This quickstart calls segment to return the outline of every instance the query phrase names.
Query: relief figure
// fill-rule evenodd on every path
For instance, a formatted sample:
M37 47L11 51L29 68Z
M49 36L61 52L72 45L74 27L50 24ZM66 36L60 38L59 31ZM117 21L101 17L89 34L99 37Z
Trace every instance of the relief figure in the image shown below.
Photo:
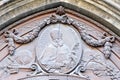
M61 30L54 28L56 29L54 29L50 32L50 36L52 40L52 42L46 47L45 48L43 51L42 55L39 57L39 62L40 60L41 64L47 68L47 71L52 72L59 72L63 69L69 68L72 67L73 64L75 64L77 56L76 56L74 52L75 52L74 50L70 50L70 48L64 43L63 38L63 34L59 31Z

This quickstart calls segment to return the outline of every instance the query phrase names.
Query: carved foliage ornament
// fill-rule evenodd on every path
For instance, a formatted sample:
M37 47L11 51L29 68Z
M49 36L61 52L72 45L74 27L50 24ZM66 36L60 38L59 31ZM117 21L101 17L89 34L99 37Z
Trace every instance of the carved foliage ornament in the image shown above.
M68 17L65 13L65 11L63 7L61 6L57 8L56 15L51 15L50 17L46 19L38 25L38 27L36 28L26 36L17 36L18 33L17 30L14 29L12 32L6 32L5 37L7 38L8 44L9 54L13 55L14 53L15 47L14 42L21 44L28 43L34 40L38 35L41 30L41 28L45 27L47 25L59 22L64 24L68 24L72 25L76 28L77 28L80 33L83 40L89 45L95 47L104 46L104 51L103 51L105 55L106 58L109 58L111 53L112 43L113 42L115 41L115 37L113 36L107 36L105 32L103 35L103 39L99 39L99 40L94 39L91 35L87 34L86 30L83 25L82 25L78 22Z
M103 34L103 38L101 39L95 40L97 39L93 38L90 34L89 35L83 25L81 25L78 21L74 20L73 19L68 17L65 13L65 11L63 7L61 6L57 8L56 13L57 14L54 14L49 17L41 22L33 31L28 34L24 36L20 36L16 35L18 34L17 30L14 29L14 30L10 32L11 31L6 32L5 36L7 40L8 44L9 55L10 54L12 56L14 56L14 54L16 47L15 49L15 44L13 43L17 43L22 44L28 43L32 41L37 37L38 37L38 35L42 28L48 25L58 23L66 24L74 26L76 29L77 27L77 29L80 34L82 39L89 45L95 47L104 46L104 52L103 50L106 59L110 58L111 52L112 44L115 40L115 37L113 36L108 36L105 34ZM33 74L41 73L40 66L36 63L32 65L31 69L35 71L35 73ZM45 71L49 73L51 72L51 68L50 66L46 68L45 67ZM79 67L78 70L74 73L79 74ZM74 45L76 46L79 44Z

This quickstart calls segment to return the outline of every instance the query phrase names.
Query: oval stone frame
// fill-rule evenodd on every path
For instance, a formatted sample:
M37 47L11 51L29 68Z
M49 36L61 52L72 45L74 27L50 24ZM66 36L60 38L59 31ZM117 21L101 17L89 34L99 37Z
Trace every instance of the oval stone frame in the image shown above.
M73 71L77 66L80 62L82 57L83 51L82 53L82 48L81 37L78 31L71 25L67 25L59 23L57 23L55 24L49 25L45 27L43 28L45 29L41 30L41 33L40 31L39 37L37 41L36 50L36 54L38 62L40 66L44 71L48 73L69 73ZM62 35L62 42L64 42L62 46L56 47L56 46L53 42L50 36L51 31L56 30L56 29L60 29L60 30L59 34L61 31ZM50 64L52 64L55 60L56 62L52 65L56 64L56 66L58 61L58 64L65 62L65 60L68 62L67 57L70 56L70 61L71 59L70 63L67 63L66 62L66 66L63 67L58 67L61 69L57 70L56 70L56 68L57 67L53 66L51 68ZM47 67L42 65L44 64L42 63L44 63L50 67L50 70L47 70ZM69 69L66 67L67 66L69 66ZM50 71L53 70L55 71L52 72ZM42 57L41 61L40 58L40 57ZM54 57L57 57L57 58L54 59ZM69 47L69 51L67 50ZM56 51L53 50L58 50ZM53 59L50 58L52 58L53 56ZM53 68L54 67L55 67L55 69ZM57 71L58 71L59 72L55 72ZM55 33L54 35L56 35ZM68 36L69 35L71 36ZM51 59L48 59L49 58Z

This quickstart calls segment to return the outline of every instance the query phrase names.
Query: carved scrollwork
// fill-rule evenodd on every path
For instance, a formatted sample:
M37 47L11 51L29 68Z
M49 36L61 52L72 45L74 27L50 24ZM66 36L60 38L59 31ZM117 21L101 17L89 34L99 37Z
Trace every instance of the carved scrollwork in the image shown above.
M33 63L30 68L33 72L34 71L33 73L28 75L29 76L31 76L34 75L32 76L42 73L42 71L40 67L37 63Z
M33 72L29 74L28 72L27 76L32 76L42 73L42 71L39 65L36 63L35 62L30 65L25 66L27 65L23 65L15 64L15 62L12 62L12 64L9 64L5 66L1 67L0 68L1 69L3 69L3 73L2 76L8 76L4 73L10 74L8 75L15 74L19 73L20 69L29 69ZM4 80L4 79L5 78L1 79ZM0 79L2 78L1 76Z

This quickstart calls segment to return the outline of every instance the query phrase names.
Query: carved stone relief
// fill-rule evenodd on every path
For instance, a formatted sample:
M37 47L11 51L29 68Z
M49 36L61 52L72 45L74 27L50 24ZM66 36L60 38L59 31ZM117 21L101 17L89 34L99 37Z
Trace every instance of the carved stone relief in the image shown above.
M58 24L54 24L56 25L52 25L48 27L42 31L37 44L36 48L36 52L40 66L46 71L51 73L55 72L56 73L67 73L69 72L76 67L79 62L82 55L82 47L80 38L79 33L77 33L70 27L66 25ZM68 37L68 35L71 35L71 38ZM44 37L45 36L47 37Z
M90 55L91 57L89 60L85 61L84 60L81 62L81 66L82 65L80 70L81 72L85 72L87 70L92 70L95 75L99 77L105 77L109 76L109 78L107 79L114 80L119 80L120 78L120 71L114 67L114 66L109 64L105 62L102 62L100 55L95 55L97 56Z
M115 40L115 36L108 36L106 32L103 34L101 39L97 39L87 33L87 31L85 27L85 25L80 24L80 22L73 19L67 16L63 7L61 6L57 8L56 13L47 18L41 22L40 23L34 30L25 35L21 36L17 35L21 32L18 32L15 28L11 31L9 31L4 34L7 42L8 44L8 53L10 54L6 59L11 63L1 67L2 70L4 66L3 74L2 72L2 77L0 77L0 80L4 80L7 75L18 74L19 74L21 69L28 69L29 72L25 75L29 77L27 78L22 78L18 80L36 80L40 79L49 80L73 80L71 79L78 80L92 80L90 76L87 74L83 75L88 71L86 70L92 70L94 74L98 77L105 76L109 76L111 80L119 80L120 78L120 71L115 68L117 67L114 67L106 63L107 60L108 62L111 55L112 45L113 44ZM98 47L103 47L104 59L101 59L101 55L93 53L95 52L90 52L90 56L85 52L89 49L88 48L84 48L84 45L95 48ZM18 48L18 50L15 46L15 43L18 44L25 44ZM49 78L53 76L55 77L51 78ZM5 73L5 77L3 76ZM89 57L84 57L87 56ZM54 75L57 74L56 76ZM35 76L37 77L32 77Z

